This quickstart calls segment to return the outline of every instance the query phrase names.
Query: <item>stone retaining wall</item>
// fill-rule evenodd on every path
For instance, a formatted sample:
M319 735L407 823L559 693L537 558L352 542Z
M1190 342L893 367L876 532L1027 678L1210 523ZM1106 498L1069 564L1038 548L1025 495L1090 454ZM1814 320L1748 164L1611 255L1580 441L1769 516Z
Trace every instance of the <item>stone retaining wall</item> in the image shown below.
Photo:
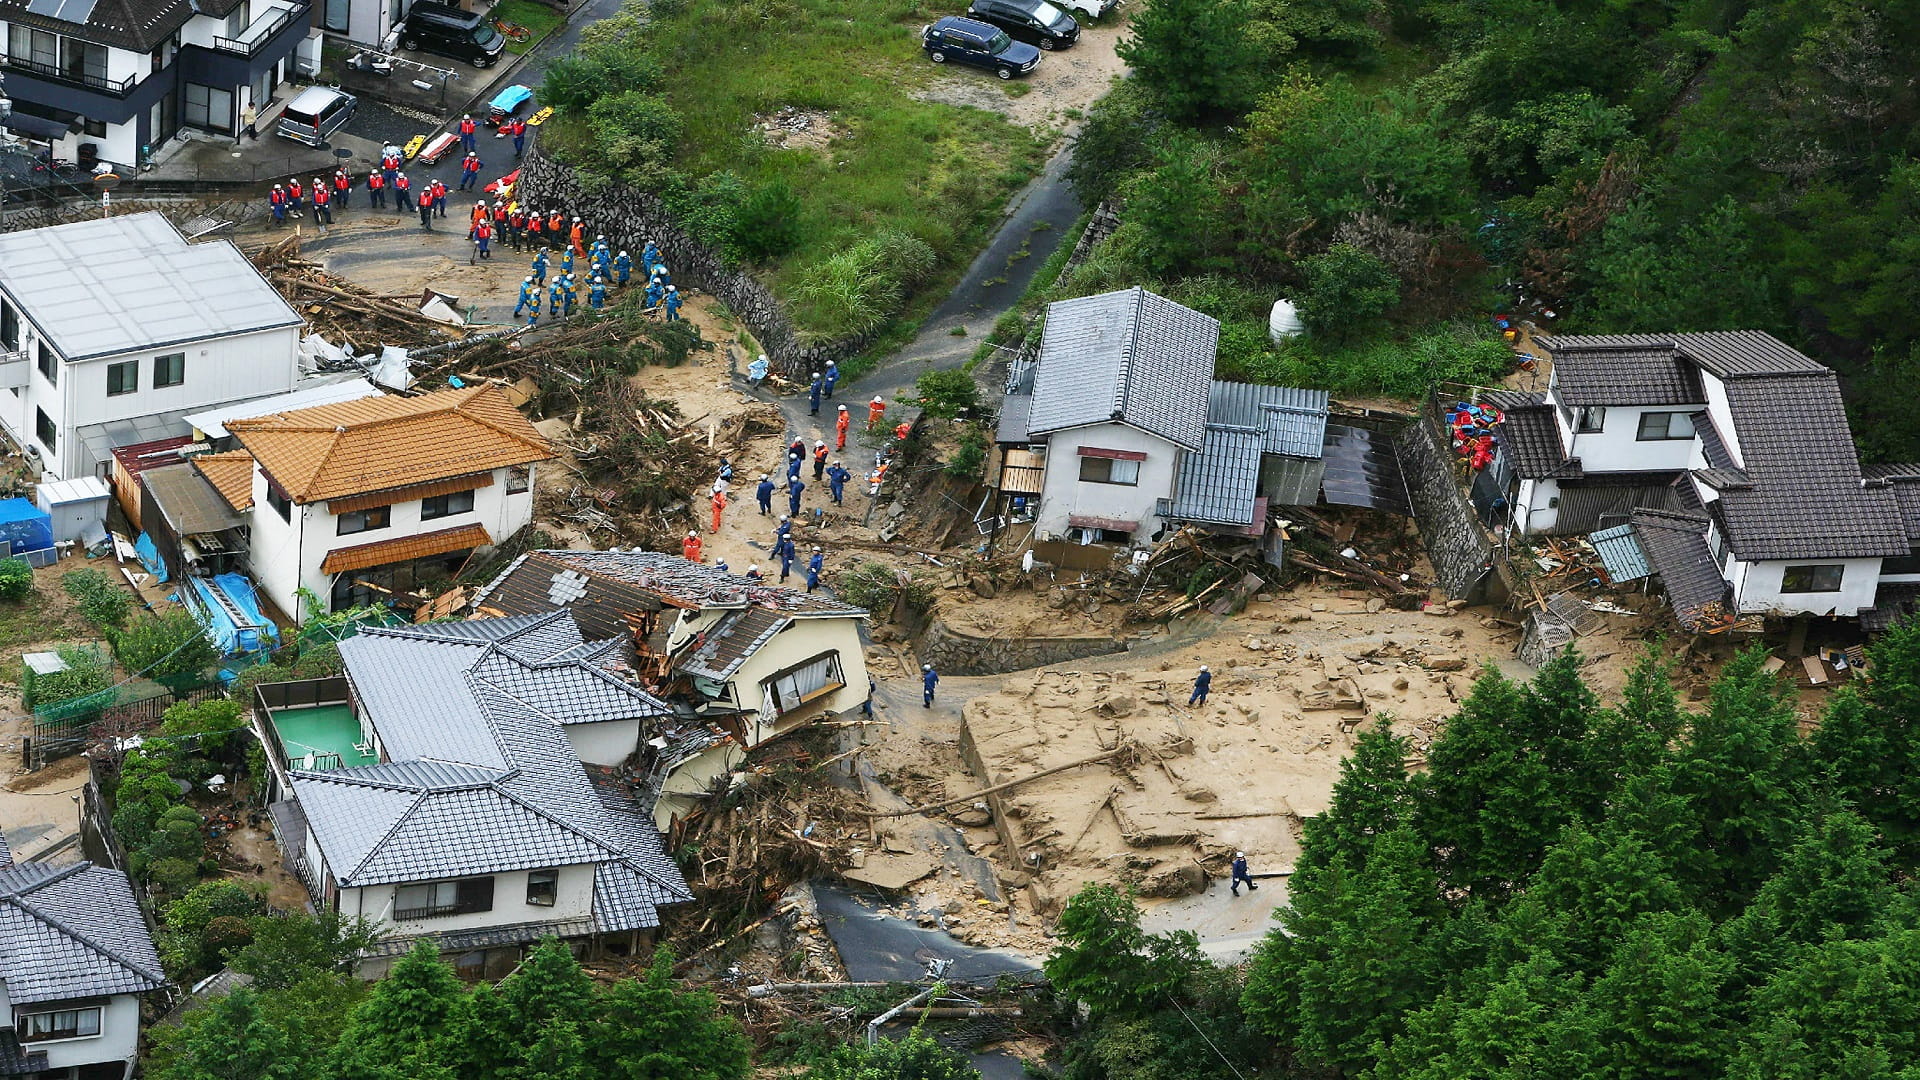
M936 617L917 637L914 648L922 663L930 663L943 675L983 675L1000 674L1126 651L1127 641L1107 636L1089 637L1033 637L1025 638L983 637L960 631L946 625Z
M658 196L623 184L596 185L590 192L581 185L575 169L546 156L537 144L526 154L515 197L535 208L561 207L569 216L581 216L590 234L604 234L615 251L626 250L637 260L648 239L656 240L677 286L705 291L719 299L745 325L769 357L774 371L802 374L860 351L873 337L867 334L825 343L804 343L771 290L745 271L729 267L715 251L681 227Z

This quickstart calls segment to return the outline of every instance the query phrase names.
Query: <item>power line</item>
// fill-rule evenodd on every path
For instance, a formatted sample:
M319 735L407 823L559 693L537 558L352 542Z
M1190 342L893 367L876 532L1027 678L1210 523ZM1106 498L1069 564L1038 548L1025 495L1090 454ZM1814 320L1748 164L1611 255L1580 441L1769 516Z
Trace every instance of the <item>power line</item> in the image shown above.
M1226 1057L1179 1003L1169 995L1165 995L1167 999L1176 1008L1208 1046L1234 1074L1237 1080L1245 1080L1244 1076L1237 1068L1231 1060Z

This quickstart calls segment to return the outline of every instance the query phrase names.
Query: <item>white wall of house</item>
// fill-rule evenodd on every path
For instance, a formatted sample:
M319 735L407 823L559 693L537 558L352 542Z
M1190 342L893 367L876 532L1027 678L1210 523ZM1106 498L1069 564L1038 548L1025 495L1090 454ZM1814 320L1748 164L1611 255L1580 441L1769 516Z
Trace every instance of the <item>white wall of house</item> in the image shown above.
M24 1050L47 1053L49 1068L54 1069L109 1062L127 1062L129 1073L137 1052L140 1028L140 1003L137 996L121 994L109 997L104 1005L98 1035L73 1039L40 1041L22 1044ZM0 974L0 1026L11 1031L15 1024L15 1010L7 993L3 974ZM20 1013L61 1011L60 1003L38 1003L20 1007Z
M1738 432L1733 422L1724 381L1702 369L1699 373L1707 398L1707 410L1727 449L1737 464L1744 467L1744 454L1739 442Z
M592 916L594 863L560 867L554 905L526 904L528 871L511 871L494 874L493 906L489 911L398 921L393 916L397 884L340 889L339 909L343 914L369 917L389 932L410 936L539 922L553 922Z
M620 766L631 756L639 745L640 721L636 718L601 722L564 725L563 730L576 755L585 763L606 766Z
M1860 559L1772 560L1739 563L1735 583L1735 601L1739 612L1855 616L1861 608L1872 607L1879 580L1880 558ZM1843 570L1840 586L1835 592L1782 592L1783 575L1788 566L1839 565Z
M1520 530L1523 534L1536 534L1550 531L1557 525L1559 488L1557 479L1530 479L1523 478L1519 482L1516 498Z
M673 768L664 780L654 808L655 825L664 832L670 829L676 816L681 816L705 804L703 796L711 790L715 781L741 765L747 750L730 738L708 747L705 751Z
M1655 407L1607 407L1598 432L1571 432L1568 455L1579 458L1586 474L1606 472L1673 471L1688 468L1697 438L1642 440L1637 437L1643 413L1677 413L1683 422L1690 413L1699 411L1699 406L1659 406Z
M1035 536L1065 538L1071 515L1085 515L1140 522L1140 530L1134 534L1136 541L1146 542L1162 523L1156 512L1156 502L1173 495L1180 449L1171 442L1126 425L1109 423L1058 431L1048 437L1041 499L1035 525ZM1080 481L1081 446L1147 454L1139 464L1138 483L1131 486Z
M253 480L253 505L250 512L249 562L255 580L268 599L296 621L312 613L299 610L297 592L302 582L301 536L308 530L333 525L323 505L292 505L285 520L268 501L269 487L264 473L256 467ZM319 595L323 604L327 598L323 589Z
M747 738L752 746L786 733L808 721L857 707L865 700L869 684L859 632L860 619L845 616L800 618L770 639L734 673L728 682L735 701L742 709ZM843 686L779 717L762 717L763 682L828 651L839 655ZM670 630L667 647L672 652L727 614L725 609L715 608L702 611L685 611Z

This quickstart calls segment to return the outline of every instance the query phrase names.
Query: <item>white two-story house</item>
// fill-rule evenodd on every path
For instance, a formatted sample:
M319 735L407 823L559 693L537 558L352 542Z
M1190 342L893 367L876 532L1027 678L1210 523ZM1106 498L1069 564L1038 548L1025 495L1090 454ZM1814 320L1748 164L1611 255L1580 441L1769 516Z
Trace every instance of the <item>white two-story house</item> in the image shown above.
M163 437L184 428L183 416L200 409L288 391L298 381L297 348L301 319L230 241L188 242L163 215L151 212L0 234L0 390L0 424L18 444L37 454L50 477L66 479L103 473L113 448Z
M1920 467L1884 467L1864 474L1850 431L1834 372L1761 331L1732 331L1653 336L1554 337L1540 340L1555 362L1552 380L1544 396L1492 395L1507 411L1498 454L1514 468L1514 527L1521 533L1582 532L1628 522L1684 624L1706 627L1746 615L1859 615L1874 608L1882 586L1920 582L1912 556L1920 539L1920 521L1909 520L1895 491Z
M330 609L370 602L433 585L451 575L476 548L489 547L526 525L533 515L533 466L553 457L551 447L497 387L477 386L410 397L371 397L225 422L225 430L256 461L250 501L250 556L254 576L269 599L296 620L305 617L298 594L304 588Z
M318 71L319 44L312 3L301 0L0 0L0 34L4 34L4 72L13 115L1 124L17 136L50 146L55 154L91 169L95 160L113 163L122 175L130 175L144 154L157 155L177 134L190 130L231 137L240 135L242 110L250 103L263 118L276 86L290 80L299 65ZM335 0L322 11L345 27L345 1Z
M679 867L665 854L660 831L609 769L588 771L569 740L577 728L651 734L670 708L608 669L619 657L617 642L588 642L567 612L366 631L340 643L345 678L261 686L255 715L274 775L271 808L280 845L321 906L375 921L386 936L362 959L361 974L375 977L418 938L431 937L462 971L498 978L543 936L579 940L589 947L633 951L659 924L659 907L691 899Z
M1049 304L1038 355L1011 372L996 439L1009 452L996 485L1009 497L1038 496L1032 537L1042 544L1150 545L1172 524L1235 530L1258 538L1266 532L1267 506L1312 503L1318 498L1329 403L1326 393L1214 380L1219 322L1141 287Z
M125 874L84 863L62 866L10 863L4 841L0 841L0 1076L72 1080L125 1080L132 1075L139 1045L142 997L167 986L156 951Z

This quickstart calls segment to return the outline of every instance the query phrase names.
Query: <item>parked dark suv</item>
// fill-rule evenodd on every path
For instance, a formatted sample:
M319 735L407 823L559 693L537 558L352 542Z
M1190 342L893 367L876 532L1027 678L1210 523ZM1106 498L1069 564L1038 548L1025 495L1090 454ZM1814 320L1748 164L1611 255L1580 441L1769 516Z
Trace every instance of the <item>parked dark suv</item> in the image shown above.
M505 45L505 38L483 17L434 0L415 0L398 29L401 48L410 51L427 51L467 62L478 68L490 67L499 60Z
M967 18L999 27L1014 38L1034 44L1044 51L1069 47L1077 41L1080 29L1075 19L1047 0L972 0L967 12Z
M1039 63L1040 51L1032 46L1014 41L1006 32L987 24L955 16L946 16L923 28L923 46L934 63L956 62L989 69L1003 80L1031 72Z

